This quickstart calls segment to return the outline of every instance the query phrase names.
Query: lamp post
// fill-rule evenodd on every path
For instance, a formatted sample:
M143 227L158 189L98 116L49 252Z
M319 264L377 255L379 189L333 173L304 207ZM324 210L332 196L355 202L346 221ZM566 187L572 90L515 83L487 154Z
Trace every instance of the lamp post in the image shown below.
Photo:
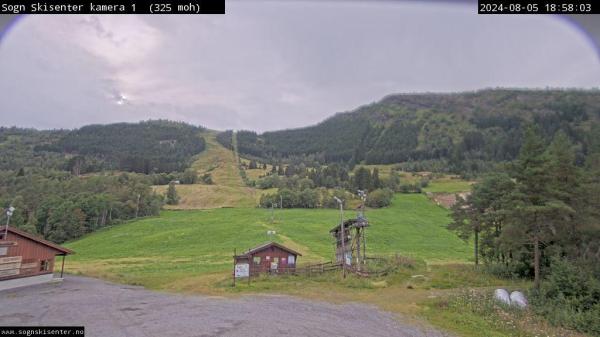
M365 209L365 205L367 198L367 192L364 190L358 190L357 193L361 200L361 204L360 211L358 216L361 226L358 233L357 238L357 263L360 271L360 265L366 263L366 246L365 231L362 225L366 222ZM362 247L364 253L360 254L361 247L361 240L363 247ZM362 262L361 259L361 254L362 256Z
M345 274L346 265L346 261L345 240L345 231L343 217L343 201L337 197L335 195L334 198L338 203L340 207L340 228L341 232L342 256L342 266L343 276L345 279L346 273Z
M10 221L11 216L12 216L15 209L14 207L10 206L7 210L6 212L7 216L7 221L5 229L4 239L6 240L7 238L8 228Z
M364 218L364 210L367 194L364 190L358 190L357 193L362 202L361 203L361 212L360 216Z

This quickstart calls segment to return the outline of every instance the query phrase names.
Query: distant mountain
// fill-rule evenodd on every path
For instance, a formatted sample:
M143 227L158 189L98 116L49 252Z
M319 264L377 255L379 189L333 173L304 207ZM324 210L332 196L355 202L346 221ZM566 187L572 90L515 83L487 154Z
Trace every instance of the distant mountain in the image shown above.
M352 112L340 113L314 126L259 134L249 131L237 132L238 150L244 155L274 160L289 157L311 157L322 162L364 162L368 164L379 164L409 162L427 162L438 161L439 165L475 166L472 169L490 162L499 162L514 159L520 147L523 127L532 123L537 124L549 141L557 130L564 130L577 145L580 159L585 155L592 126L600 122L600 91L566 90L523 90L491 89L474 92L450 94L405 94L391 95L376 103L360 107Z
M69 160L66 164L68 169L79 173L99 171L109 169L145 173L181 171L189 166L191 157L205 150L205 141L199 134L203 129L189 124L160 120L136 123L122 123L103 125L90 125L68 132L49 144L39 145L34 148L36 152L50 152L66 154Z

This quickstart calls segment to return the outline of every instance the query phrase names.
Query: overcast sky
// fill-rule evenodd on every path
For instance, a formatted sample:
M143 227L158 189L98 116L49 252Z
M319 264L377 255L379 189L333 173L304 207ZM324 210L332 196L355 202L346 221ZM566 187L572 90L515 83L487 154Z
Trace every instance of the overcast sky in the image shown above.
M458 5L381 2L239 2L228 0L226 15L174 16L30 16L22 18L4 37L0 44L0 125L45 128L72 128L88 124L166 118L219 129L250 129L260 131L303 126L316 123L337 112L351 110L392 93L462 91L490 87L600 87L600 65L597 52L584 35L568 22L549 16L478 16L474 5Z

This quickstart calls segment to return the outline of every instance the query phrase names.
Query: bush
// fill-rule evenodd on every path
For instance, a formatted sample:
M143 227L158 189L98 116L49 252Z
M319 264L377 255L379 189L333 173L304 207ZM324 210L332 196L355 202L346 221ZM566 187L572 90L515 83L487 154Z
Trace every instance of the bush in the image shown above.
M201 178L201 179L204 184L211 185L214 183L212 179L212 177L210 173L205 173Z
M393 193L390 189L384 188L386 189L377 189L372 192L367 196L366 205L370 207L377 208L385 207L390 205L393 197Z
M526 278L531 277L530 272L531 267L529 264L519 261L514 261L508 264L502 263L487 262L484 267L487 273L502 279L511 279Z
M310 189L305 189L299 193L299 203L296 207L305 208L317 208L319 203L319 195L316 190Z
M553 260L550 273L538 292L533 292L532 304L536 312L548 319L551 323L590 334L594 336L600 336L600 280L596 279L589 270L582 268L571 262L563 260Z
M169 205L177 205L179 202L179 197L175 187L175 182L170 182L172 183L169 183L166 195L166 203Z
M196 183L198 179L197 172L193 169L189 169L185 170L181 177L181 183L184 184L194 184Z
M402 184L401 186L400 184L399 191L402 193L421 193L421 191L422 191L420 186L416 184Z
M260 179L259 179L257 183L257 187L260 189L267 189L280 187L280 179L278 175L269 175L265 177Z

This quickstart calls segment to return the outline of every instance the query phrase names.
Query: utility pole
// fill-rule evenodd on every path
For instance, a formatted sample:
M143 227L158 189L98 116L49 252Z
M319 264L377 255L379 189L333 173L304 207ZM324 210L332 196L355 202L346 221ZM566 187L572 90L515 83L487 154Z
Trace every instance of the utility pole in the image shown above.
M366 262L366 248L365 229L366 228L362 227L359 234L358 239L357 249L359 253L358 255L359 255L358 259L360 260L360 242L361 240L362 242L363 248L363 255L362 253L363 264L367 263ZM361 203L361 210L359 216L359 220L362 221L366 221L365 210L365 205L367 197L367 192L363 190L358 190L358 195L360 198L362 202ZM361 239L361 235L362 236L362 240Z
M271 219L270 223L273 224L274 222L274 208L277 207L277 204L271 203Z
M341 232L342 258L342 266L343 278L347 277L346 276L346 260L345 241L346 237L345 236L345 231L343 217L343 201L337 197L334 196L334 198L338 203L340 207L340 228Z
M137 198L136 209L135 214L135 218L139 217L138 216L139 210L139 206L141 194L138 193Z

